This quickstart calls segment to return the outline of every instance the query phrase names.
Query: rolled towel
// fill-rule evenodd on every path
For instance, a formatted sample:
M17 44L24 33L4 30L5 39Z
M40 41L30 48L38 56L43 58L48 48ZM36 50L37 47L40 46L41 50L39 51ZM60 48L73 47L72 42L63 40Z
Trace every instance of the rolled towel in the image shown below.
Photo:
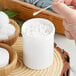
M52 1L50 0L39 0L39 2L35 5L42 8L44 8L52 4Z
M53 0L23 0L28 3L33 4L39 7L44 8L52 4Z

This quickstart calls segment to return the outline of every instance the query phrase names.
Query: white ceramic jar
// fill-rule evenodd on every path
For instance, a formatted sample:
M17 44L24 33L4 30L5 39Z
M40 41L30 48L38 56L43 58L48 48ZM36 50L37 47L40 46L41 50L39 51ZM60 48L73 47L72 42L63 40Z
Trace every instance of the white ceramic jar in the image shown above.
M54 46L54 39L55 29L53 23L46 19L38 18L33 18L35 19L31 19L27 21L23 24L22 29L23 43L23 58L24 64L28 67L32 69L39 70L45 69L46 68L50 66L51 64L52 66L53 60ZM48 34L44 36L38 35L37 35L35 31L34 34L35 32L36 36L33 35L31 36L32 33L27 35L28 32L26 28L28 28L28 30L33 26L32 23L32 22L35 23L33 22L37 23L36 22L42 25L45 25L47 28L49 25L49 31L48 29L49 33ZM41 27L40 25L39 29ZM34 31L36 29L32 30ZM30 25L32 26L29 26Z

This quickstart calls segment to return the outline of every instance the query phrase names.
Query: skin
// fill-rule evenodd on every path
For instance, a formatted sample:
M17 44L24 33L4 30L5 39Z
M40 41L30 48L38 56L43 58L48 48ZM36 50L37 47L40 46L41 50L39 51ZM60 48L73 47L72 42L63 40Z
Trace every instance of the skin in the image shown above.
M65 30L65 34L68 39L75 40L76 42L76 8L71 8L67 6L72 6L76 7L76 0L62 0L61 2L57 2L60 0L54 0L52 8L54 11L63 16L64 16L63 23Z

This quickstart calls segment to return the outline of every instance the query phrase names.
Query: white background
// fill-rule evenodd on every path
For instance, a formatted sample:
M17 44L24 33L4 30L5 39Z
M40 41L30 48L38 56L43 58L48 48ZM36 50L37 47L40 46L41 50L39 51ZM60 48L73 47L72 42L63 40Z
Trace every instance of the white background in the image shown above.
M70 59L71 71L70 76L76 76L76 46L74 41L72 40L67 39L64 35L62 35L56 34L55 37L55 41L59 47L65 50L69 53L70 57Z

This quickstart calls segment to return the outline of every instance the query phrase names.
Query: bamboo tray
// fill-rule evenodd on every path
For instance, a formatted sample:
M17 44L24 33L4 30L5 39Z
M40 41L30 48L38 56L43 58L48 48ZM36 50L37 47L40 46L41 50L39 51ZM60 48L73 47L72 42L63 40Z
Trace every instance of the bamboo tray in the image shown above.
M32 70L28 68L25 66L24 65L22 59L23 58L22 55L23 57L22 52L22 39L23 38L19 37L15 44L12 46L16 51L18 55L18 61L16 67L13 72L9 75L7 76L69 76L70 71L70 67L69 62L70 64L69 59L69 57L67 53L63 50L63 51L58 47L57 47L55 43L54 59L53 65L52 65L48 68L44 70L36 71L38 70Z
M4 8L2 9L7 9L11 10L20 11L21 13L16 16L18 18L23 20L27 20L31 18L35 18L33 17L33 12L40 10L42 8L39 8L31 4L28 4L28 3L17 0L0 0L0 5ZM59 15L49 11L45 11L41 13L36 16L34 17L36 18L45 18L53 22L55 26L56 30L57 33L64 34L64 28L62 23L63 17L62 17Z

